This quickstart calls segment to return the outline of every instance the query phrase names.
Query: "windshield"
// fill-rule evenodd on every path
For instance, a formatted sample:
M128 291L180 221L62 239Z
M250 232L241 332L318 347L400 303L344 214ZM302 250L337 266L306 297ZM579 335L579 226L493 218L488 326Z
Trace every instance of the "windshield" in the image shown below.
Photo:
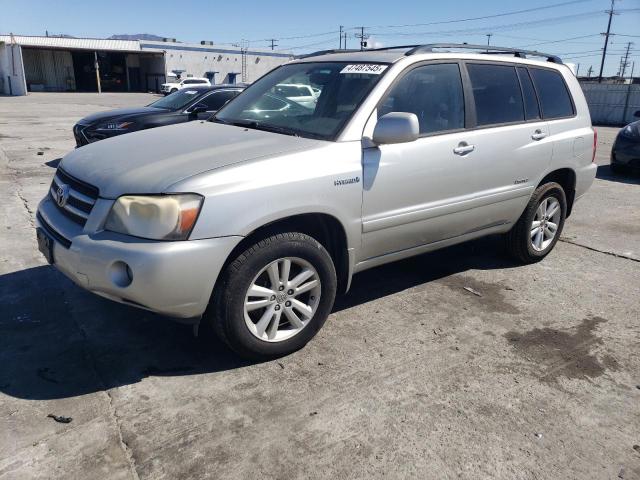
M351 64L344 62L326 63L303 63L286 65L274 70L266 75L222 109L212 120L252 128L276 131L279 133L331 140L335 137L350 118L363 99L367 96L388 66L380 64Z
M198 97L206 92L205 90L183 89L175 92L148 105L149 107L172 110L178 110L185 107Z

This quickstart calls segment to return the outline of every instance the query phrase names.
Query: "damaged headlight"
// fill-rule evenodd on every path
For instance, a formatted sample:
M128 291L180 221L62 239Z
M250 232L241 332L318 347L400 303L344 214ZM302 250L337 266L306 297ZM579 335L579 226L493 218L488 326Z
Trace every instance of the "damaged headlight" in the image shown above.
M186 240L194 227L203 202L203 197L196 194L170 194L150 196L125 195L118 198L114 204L106 220L105 229L111 231L148 239L159 240Z

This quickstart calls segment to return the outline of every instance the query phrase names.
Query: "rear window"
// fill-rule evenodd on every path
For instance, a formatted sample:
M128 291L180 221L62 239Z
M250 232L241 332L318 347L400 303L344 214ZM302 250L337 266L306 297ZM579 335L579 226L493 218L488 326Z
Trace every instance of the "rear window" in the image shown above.
M515 68L511 66L482 64L468 64L467 66L473 90L476 112L477 124L481 126L516 122L524 120L524 109L521 91Z
M529 68L539 96L542 109L543 118L549 119L573 116L575 112L571 98L564 81L560 73L552 70L533 68Z

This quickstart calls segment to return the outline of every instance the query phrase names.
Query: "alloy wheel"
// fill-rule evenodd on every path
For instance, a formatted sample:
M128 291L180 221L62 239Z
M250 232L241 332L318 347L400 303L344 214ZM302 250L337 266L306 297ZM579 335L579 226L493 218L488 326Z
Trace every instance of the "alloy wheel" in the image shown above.
M561 218L561 208L559 200L555 196L550 196L543 199L539 205L531 225L530 234L531 244L534 250L540 252L545 250L553 241L557 233Z
M244 317L246 325L251 333L261 340L269 342L278 342L291 338L305 328L313 317L318 307L321 293L321 282L317 271L310 263L303 259L296 257L285 257L274 261L266 266L259 272L251 283L245 295L244 308Z

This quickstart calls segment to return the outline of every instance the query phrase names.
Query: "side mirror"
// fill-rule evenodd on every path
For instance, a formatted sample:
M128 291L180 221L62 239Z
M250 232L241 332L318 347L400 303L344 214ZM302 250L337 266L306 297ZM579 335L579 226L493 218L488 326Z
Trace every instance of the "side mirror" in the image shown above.
M411 142L419 138L419 124L417 116L413 113L401 112L391 112L379 118L373 132L372 141L376 144L393 144Z
M203 103L199 103L191 107L190 113L193 115L197 115L198 114L207 112L208 108L209 107L205 104Z
M639 118L640 118L640 110L639 110L634 113L634 117Z

